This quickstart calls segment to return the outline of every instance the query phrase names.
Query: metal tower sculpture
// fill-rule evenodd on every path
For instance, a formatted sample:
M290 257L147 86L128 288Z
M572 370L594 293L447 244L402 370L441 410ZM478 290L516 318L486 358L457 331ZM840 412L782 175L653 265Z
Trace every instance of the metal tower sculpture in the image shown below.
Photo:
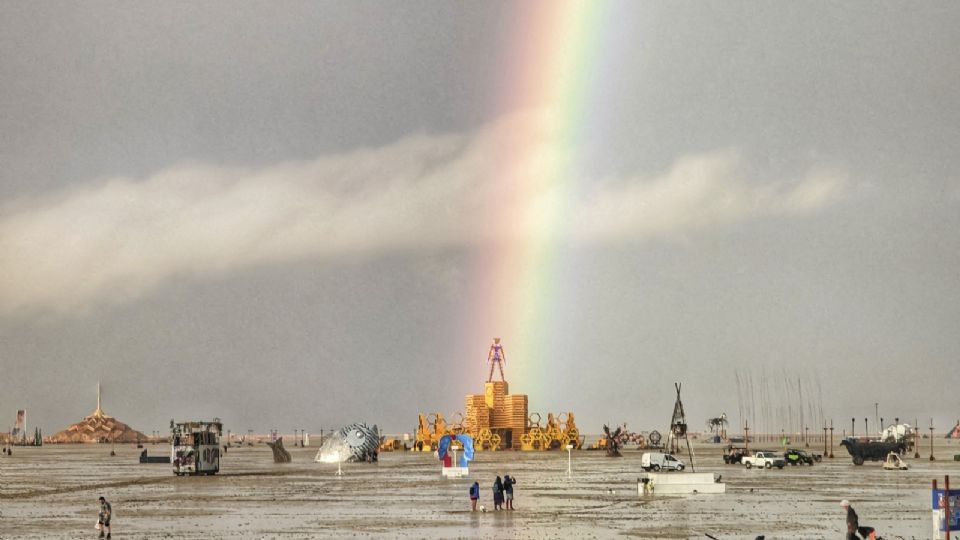
M500 338L494 338L494 341L490 348L487 361L490 365L490 369L487 382L493 382L494 366L498 367L501 377L501 382L506 382L505 379L503 366L506 361L502 345L500 343Z
M671 454L679 453L680 447L679 441L682 437L686 443L691 471L695 471L692 451L687 432L687 425L683 405L680 395L681 383L675 383L676 395L676 400L672 417L670 431L667 446Z

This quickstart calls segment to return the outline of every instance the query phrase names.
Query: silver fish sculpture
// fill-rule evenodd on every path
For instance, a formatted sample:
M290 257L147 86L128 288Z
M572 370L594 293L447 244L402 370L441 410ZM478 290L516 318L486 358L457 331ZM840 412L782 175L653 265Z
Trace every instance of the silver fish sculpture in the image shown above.
M316 462L334 463L338 462L377 462L380 443L380 438L377 426L368 427L365 423L354 423L342 428L327 439L319 450L315 458Z

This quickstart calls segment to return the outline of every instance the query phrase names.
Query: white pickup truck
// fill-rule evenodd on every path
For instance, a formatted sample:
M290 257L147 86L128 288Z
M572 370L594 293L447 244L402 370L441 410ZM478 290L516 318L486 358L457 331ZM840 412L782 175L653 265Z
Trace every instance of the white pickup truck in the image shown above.
M749 456L744 456L741 461L747 469L755 467L769 469L773 467L783 469L786 463L782 455L778 453L770 451L758 451Z

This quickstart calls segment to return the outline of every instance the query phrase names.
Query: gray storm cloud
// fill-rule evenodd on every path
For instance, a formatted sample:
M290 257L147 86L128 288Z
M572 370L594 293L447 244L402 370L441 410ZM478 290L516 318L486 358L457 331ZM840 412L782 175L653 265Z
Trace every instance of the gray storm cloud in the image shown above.
M39 198L8 203L0 222L0 304L3 310L77 312L98 304L128 302L179 276L215 276L253 265L316 257L372 257L390 251L418 251L498 240L505 234L521 239L534 235L563 192L556 182L528 182L529 177L543 177L566 159L558 133L537 115L525 114L509 116L470 134L408 137L386 146L253 170L188 164L167 169L146 178L114 178ZM587 181L592 188L563 204L567 240L582 242L610 242L660 237L767 216L802 214L829 204L842 195L846 180L842 173L817 171L792 181L751 181L745 177L743 159L736 150L682 156L664 173ZM508 228L489 228L488 219L506 199L526 210Z

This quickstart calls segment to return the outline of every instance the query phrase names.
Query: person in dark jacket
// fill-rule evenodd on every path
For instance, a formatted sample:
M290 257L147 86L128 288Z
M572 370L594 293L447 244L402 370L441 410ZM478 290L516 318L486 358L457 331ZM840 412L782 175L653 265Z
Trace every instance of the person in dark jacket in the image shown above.
M480 494L480 488L478 482L474 482L469 491L470 495L471 507L472 512L476 511L477 504Z
M494 508L496 510L501 510L503 505L504 498L503 485L501 478L497 476L492 489L493 490Z
M850 504L848 500L841 501L841 506L846 509L847 513L846 523L847 521L847 540L858 540L858 533L863 539L875 538L875 530L871 527L863 527L859 526L859 520L857 514Z
M513 487L516 483L516 479L508 475L504 475L503 485L505 496L506 510L514 510L513 503L514 496Z

